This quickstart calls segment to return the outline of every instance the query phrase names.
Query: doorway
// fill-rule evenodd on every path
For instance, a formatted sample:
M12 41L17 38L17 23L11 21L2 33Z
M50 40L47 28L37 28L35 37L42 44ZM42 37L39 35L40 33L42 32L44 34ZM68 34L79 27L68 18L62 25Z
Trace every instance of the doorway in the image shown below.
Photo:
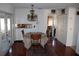
M54 18L57 18L53 16L55 15L51 16L48 16L47 21L47 29L46 34L47 32L47 37L55 37L56 35L56 19Z
M52 16L48 16L47 21L47 29L46 34L47 32L47 37L52 37L52 27L53 17Z

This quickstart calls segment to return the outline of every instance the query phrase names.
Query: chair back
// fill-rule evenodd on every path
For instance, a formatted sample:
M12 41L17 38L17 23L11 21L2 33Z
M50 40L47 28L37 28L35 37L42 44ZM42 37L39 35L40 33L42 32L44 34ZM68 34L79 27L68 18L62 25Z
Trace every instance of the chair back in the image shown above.
M24 30L21 30L23 36L24 38Z
M39 34L32 34L31 37L33 40L39 40L41 37L41 35Z

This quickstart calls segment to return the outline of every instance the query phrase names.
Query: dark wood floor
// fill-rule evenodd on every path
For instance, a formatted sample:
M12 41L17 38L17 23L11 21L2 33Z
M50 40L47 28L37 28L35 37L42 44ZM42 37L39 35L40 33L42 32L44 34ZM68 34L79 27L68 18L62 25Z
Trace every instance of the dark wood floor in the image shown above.
M11 49L12 47L12 51L10 54L9 52L5 55L10 56L10 55L13 56L76 56L76 54L74 50L69 47L67 47L61 43L56 39L49 39L46 45L45 44L45 48L43 48L40 44L36 45L32 45L30 49L28 50L24 47L24 43L22 41L20 42L16 42L12 45Z

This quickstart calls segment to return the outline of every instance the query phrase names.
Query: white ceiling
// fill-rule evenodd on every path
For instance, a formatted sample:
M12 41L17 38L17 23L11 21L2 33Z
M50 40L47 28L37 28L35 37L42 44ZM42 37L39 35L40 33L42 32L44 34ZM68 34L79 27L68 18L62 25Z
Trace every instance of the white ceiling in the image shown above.
M79 4L78 3L15 3L11 3L12 6L16 8L31 8L31 5L33 4L34 6L34 8L39 9L45 9L58 8L62 8L75 6L73 7L79 7Z

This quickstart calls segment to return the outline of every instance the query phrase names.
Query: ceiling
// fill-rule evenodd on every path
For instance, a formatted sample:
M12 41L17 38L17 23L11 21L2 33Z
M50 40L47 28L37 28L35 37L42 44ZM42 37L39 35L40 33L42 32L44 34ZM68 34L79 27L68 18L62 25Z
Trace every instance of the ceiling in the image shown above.
M55 8L59 8L72 7L72 6L75 7L79 7L79 3L15 3L10 3L13 7L18 8L31 8L31 5L33 4L34 6L34 8L39 9L48 9Z

